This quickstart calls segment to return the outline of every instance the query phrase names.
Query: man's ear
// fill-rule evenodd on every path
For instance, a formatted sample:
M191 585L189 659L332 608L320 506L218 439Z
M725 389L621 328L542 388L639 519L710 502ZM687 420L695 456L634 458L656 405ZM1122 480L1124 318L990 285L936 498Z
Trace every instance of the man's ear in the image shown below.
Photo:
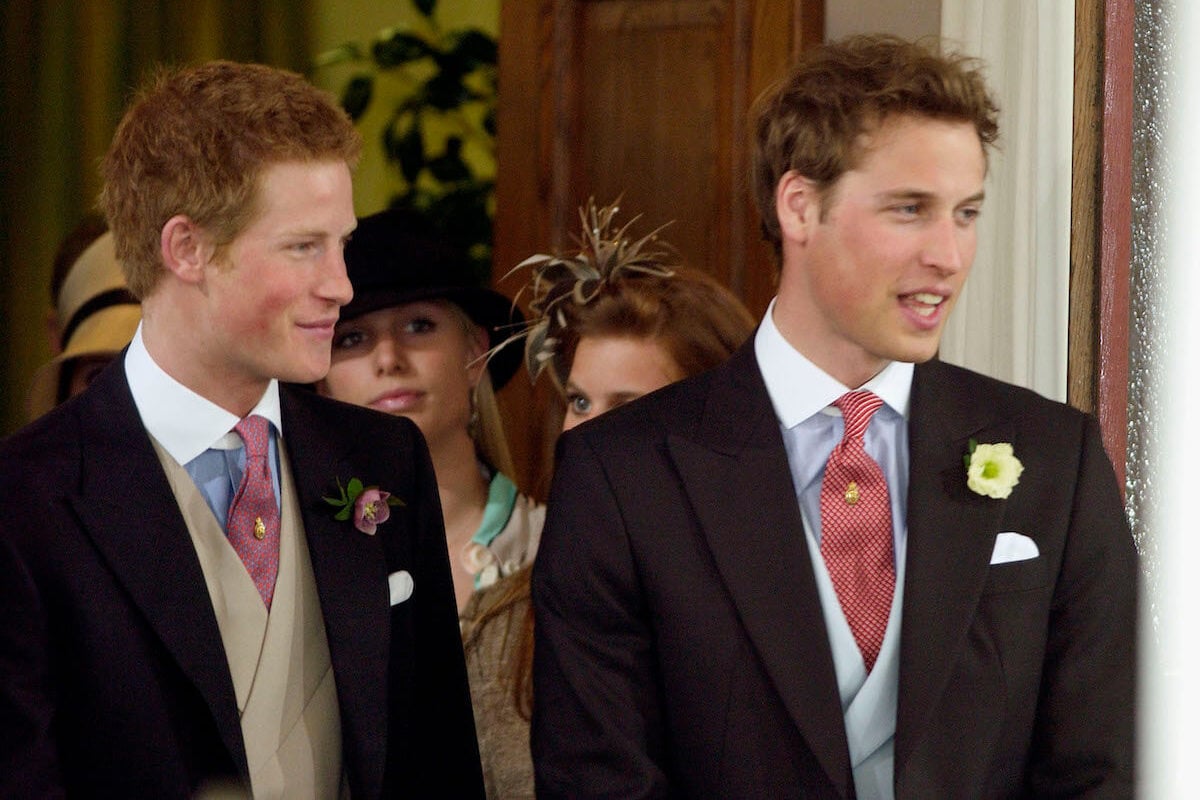
M161 231L160 246L162 260L166 268L182 281L186 283L200 283L204 276L204 269L212 257L212 248L208 237L203 229L186 215L175 215L166 222Z
M783 239L803 244L807 241L811 226L820 221L820 199L815 183L793 170L784 174L778 182L776 190L776 210Z

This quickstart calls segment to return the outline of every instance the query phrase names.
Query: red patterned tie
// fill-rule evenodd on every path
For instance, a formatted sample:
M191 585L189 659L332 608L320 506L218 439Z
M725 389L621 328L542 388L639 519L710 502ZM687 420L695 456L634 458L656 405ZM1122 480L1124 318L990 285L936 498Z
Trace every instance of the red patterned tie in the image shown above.
M862 655L868 672L872 669L880 650L886 629L895 585L892 521L887 483L879 466L865 451L863 438L873 413L882 406L882 399L868 391L854 391L844 395L834 403L842 412L845 424L844 439L833 449L827 464L821 490L821 552L847 621Z
M229 509L227 525L227 536L242 560L268 609L271 605L278 567L279 555L280 516L273 489L272 474L268 461L268 445L270 434L270 423L264 417L253 415L241 420L234 429L244 441L246 457L242 479Z

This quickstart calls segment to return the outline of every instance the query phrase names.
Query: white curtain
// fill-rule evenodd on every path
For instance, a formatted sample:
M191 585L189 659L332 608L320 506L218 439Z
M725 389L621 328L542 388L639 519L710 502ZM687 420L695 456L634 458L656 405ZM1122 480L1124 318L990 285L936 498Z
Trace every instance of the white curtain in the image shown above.
M971 277L948 323L941 345L940 358L1032 389L1053 399L1066 400L1074 28L1074 4L1065 0L942 0L941 33L951 47L985 61L987 78L1000 106L1001 136L998 149L991 153L984 211L979 224L978 253Z

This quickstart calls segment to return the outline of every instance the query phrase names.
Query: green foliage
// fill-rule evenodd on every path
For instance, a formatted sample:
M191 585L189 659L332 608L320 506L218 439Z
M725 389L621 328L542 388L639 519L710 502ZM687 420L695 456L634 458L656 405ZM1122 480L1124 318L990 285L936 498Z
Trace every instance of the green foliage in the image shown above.
M483 282L490 276L494 201L497 42L491 35L474 27L442 31L435 19L437 0L409 0L420 16L417 26L388 28L378 33L368 49L349 42L319 57L318 67L350 62L358 68L342 90L341 103L353 120L360 121L375 101L392 103L380 142L385 158L395 169L397 186L389 205L411 209L426 217L434 229L468 248ZM382 81L401 87L399 96L383 95Z

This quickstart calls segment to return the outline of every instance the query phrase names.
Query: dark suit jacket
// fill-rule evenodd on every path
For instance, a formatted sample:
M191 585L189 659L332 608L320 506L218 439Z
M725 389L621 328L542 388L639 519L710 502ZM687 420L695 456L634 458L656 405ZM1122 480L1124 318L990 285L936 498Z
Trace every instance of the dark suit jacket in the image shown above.
M534 754L539 797L850 798L854 789L832 657L781 434L750 343L724 366L617 410L562 436L545 529L532 581L536 612ZM911 465L894 782L897 798L976 798L1046 796L1130 797L1132 793L1137 558L1095 420L1030 392L934 361L915 370L909 427ZM1010 442L1026 468L1009 500L988 499L967 489L964 459L971 438L983 443ZM996 535L1016 531L1035 540L1041 555L1033 560L989 566Z
M0 797L185 798L213 780L248 784L246 760L230 673L197 556L152 444L139 419L119 358L87 392L0 444ZM281 386L282 418L333 664L342 721L344 763L353 797L482 797L482 782L436 485L424 442L411 422L317 397L304 389ZM353 476L382 487L404 500L374 537L358 532L350 522L337 522L322 496ZM415 591L408 601L390 607L387 575L402 568L413 574Z

